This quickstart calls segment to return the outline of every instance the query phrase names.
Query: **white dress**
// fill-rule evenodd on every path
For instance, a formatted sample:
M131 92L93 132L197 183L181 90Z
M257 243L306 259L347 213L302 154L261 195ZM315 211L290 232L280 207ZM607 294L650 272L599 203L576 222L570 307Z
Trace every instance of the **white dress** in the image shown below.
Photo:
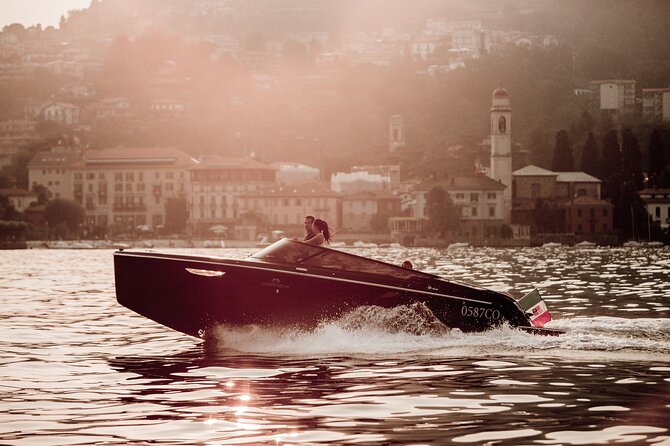
M315 245L319 246L323 244L325 240L325 239L322 233L318 233L313 237L306 241L306 243Z

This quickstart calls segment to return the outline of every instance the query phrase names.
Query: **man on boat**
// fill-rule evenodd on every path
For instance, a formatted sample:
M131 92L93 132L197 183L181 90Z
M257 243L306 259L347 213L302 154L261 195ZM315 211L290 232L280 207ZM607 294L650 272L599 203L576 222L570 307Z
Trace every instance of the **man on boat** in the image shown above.
M313 215L309 214L305 217L304 222L304 226L306 233L306 235L303 241L307 241L315 236L312 226L314 221L315 221L315 217Z

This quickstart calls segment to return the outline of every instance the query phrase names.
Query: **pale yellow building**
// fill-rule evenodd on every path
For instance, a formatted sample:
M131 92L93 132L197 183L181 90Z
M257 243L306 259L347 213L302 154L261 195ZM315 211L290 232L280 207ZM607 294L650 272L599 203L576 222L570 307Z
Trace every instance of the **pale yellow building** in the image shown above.
M342 194L332 191L319 182L313 182L299 185L265 187L254 191L245 193L240 195L240 208L242 212L254 211L262 214L273 229L281 229L291 233L303 232L303 223L305 215L309 214L326 221L331 228L341 228L341 200Z
M226 158L214 156L202 160L190 169L191 190L190 225L194 233L205 233L212 226L231 223L237 220L241 212L240 204L238 198L242 194L253 191L259 188L276 185L276 167L251 158Z
M130 231L143 224L152 229L166 224L166 203L169 198L187 198L189 187L188 169L197 163L186 153L174 148L164 147L155 148L116 148L87 151L73 170L72 181L73 199L81 204L86 212L86 225L90 227L106 227L113 224L115 231Z

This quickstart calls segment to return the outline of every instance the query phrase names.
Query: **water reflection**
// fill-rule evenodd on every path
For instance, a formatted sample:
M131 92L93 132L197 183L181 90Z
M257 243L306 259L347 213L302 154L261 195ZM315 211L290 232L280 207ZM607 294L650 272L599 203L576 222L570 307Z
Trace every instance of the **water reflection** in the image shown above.
M222 327L223 335L204 345L134 314L115 303L110 251L56 251L0 252L0 297L3 307L0 323L0 443L22 445L121 444L148 442L166 444L439 444L447 442L477 444L602 444L608 442L661 445L670 443L670 284L669 250L559 250L429 249L393 250L369 248L357 252L394 263L410 258L424 270L520 294L539 286L556 319L553 324L570 332L558 338L537 337L505 327L491 332L470 334L429 329L423 314L405 308L401 319L390 313L325 323L309 332L288 329L278 332L255 327ZM226 257L242 257L248 250L224 250ZM389 329L389 319L399 322Z
M174 415L170 419L203 423L210 435L224 442L303 442L317 441L352 442L357 441L438 442L446 430L454 441L478 444L485 439L495 439L515 444L514 439L538 436L542 444L591 444L570 443L570 432L558 430L566 411L580 413L580 417L569 422L574 431L590 431L596 439L630 439L629 435L643 435L664 432L669 401L657 396L668 394L670 382L657 380L658 365L641 367L624 363L600 363L567 361L547 358L512 360L508 358L470 359L440 358L369 359L352 357L303 358L280 358L223 354L212 346L203 345L169 357L121 357L110 360L110 365L126 376L126 384L141 382L141 386L125 398L125 403L131 405L149 402ZM593 426L609 426L617 420L621 423L648 427L622 432L605 427L595 432ZM509 429L510 426L526 426L522 429Z

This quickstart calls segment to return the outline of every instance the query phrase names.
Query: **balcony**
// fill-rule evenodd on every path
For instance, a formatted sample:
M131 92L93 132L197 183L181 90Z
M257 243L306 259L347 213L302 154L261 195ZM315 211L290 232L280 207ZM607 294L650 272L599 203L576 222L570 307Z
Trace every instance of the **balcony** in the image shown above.
M146 204L142 203L135 203L131 204L125 203L115 203L113 206L113 212L146 212L147 208Z

